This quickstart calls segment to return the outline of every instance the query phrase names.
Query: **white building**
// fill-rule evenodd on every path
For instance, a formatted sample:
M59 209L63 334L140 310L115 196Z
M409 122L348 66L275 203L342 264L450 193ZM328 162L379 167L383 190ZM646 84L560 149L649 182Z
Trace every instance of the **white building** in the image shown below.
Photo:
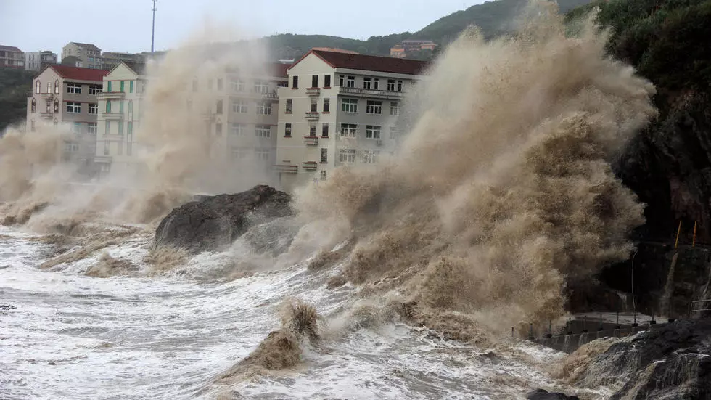
M25 59L25 70L40 71L44 70L47 66L57 64L57 54L50 51L41 51L39 52L28 52L24 53Z
M279 133L277 138L276 165L282 189L289 191L310 181L327 179L333 169L340 166L361 163L370 164L377 163L383 149L393 147L397 133L395 127L404 93L426 66L426 62L385 57L377 57L330 49L313 49L288 69L289 87L279 89Z

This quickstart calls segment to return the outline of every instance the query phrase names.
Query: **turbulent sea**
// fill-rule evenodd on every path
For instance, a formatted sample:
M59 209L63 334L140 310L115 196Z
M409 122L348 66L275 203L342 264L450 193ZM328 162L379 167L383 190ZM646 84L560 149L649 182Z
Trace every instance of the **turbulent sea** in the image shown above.
M543 367L564 355L522 343L501 352L440 338L435 332L394 322L359 330L314 348L306 347L299 368L273 375L255 377L230 385L214 383L220 375L255 349L268 332L278 327L276 308L285 297L296 296L309 301L325 316L337 313L356 289L348 285L335 289L325 289L325 276L309 271L300 263L276 272L262 273L229 282L208 282L195 276L196 271L218 266L226 253L195 257L168 276L95 278L82 275L87 266L96 262L97 256L45 270L38 269L52 246L39 241L37 236L3 227L0 258L0 399L75 399L308 398L351 399L456 398L479 399L522 398L529 389L554 385ZM148 250L148 239L139 235L135 240L106 249L111 256L131 260L140 266Z

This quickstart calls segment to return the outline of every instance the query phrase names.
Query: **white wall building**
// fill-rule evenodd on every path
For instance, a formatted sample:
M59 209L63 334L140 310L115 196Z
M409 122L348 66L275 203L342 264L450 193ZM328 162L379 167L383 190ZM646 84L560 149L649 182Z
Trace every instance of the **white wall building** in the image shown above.
M313 49L288 69L289 86L279 89L279 132L277 138L276 167L282 189L289 191L310 181L327 179L332 170L340 166L361 163L376 164L383 150L394 146L397 133L395 127L404 93L426 66L426 62L385 57L377 57L330 49Z

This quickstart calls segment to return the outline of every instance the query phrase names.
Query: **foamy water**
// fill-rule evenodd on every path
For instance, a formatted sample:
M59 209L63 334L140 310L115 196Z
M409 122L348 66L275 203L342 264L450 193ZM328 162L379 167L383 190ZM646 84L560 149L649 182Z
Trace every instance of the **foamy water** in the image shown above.
M174 399L230 397L265 398L347 398L351 399L454 398L520 398L530 387L549 387L554 384L538 364L559 359L561 354L525 345L512 354L487 353L487 349L442 339L428 330L395 323L359 330L333 341L324 341L318 348L306 347L302 363L296 370L237 382L231 387L214 384L215 379L253 350L268 332L278 327L276 308L287 296L297 296L314 304L322 315L329 316L343 307L356 289L348 286L333 290L325 288L324 277L298 265L276 272L260 274L226 283L200 283L181 277L138 277L92 278L80 274L70 265L60 271L38 270L46 246L22 233L3 228L0 279L3 309L0 314L0 399L71 399L166 398ZM146 251L130 242L111 251L129 255Z

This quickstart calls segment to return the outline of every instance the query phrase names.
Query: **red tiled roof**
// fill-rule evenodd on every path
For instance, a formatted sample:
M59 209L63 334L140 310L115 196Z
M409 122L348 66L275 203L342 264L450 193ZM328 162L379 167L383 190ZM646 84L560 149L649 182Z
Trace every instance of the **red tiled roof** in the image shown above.
M4 51L17 52L22 52L20 49L14 46L10 46L0 45L0 50Z
M400 58L374 56L358 54L346 53L338 51L328 51L313 49L302 58L304 58L309 54L314 54L334 68L342 68L358 70L366 70L382 72L415 75L422 73L429 63L423 61L402 59ZM298 63L297 61L292 67Z
M63 65L54 65L49 68L54 69L59 75L66 79L85 81L101 82L104 76L108 75L110 71L104 70L84 68L75 67Z
M287 71L291 66L290 64L278 63L272 63L271 66L270 71L275 77L286 78L288 77Z

